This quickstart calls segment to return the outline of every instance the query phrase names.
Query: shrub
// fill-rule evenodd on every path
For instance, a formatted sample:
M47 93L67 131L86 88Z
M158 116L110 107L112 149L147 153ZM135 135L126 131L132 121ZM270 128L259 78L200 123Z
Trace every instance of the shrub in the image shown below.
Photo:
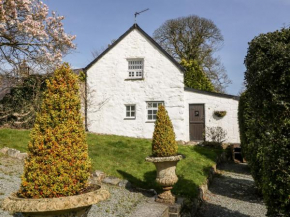
M156 122L155 121L155 126L153 135L152 146L152 155L155 157L162 157L173 156L177 154L177 150L178 148L177 144L175 140L175 135L171 121L164 106L163 105L159 105Z
M68 64L64 64L55 71L53 78L47 81L47 89L44 94L43 102L40 111L37 116L34 128L31 133L31 139L28 146L28 158L25 163L24 173L22 177L21 187L18 193L19 196L30 198L48 198L75 195L88 186L87 185L91 163L88 157L88 147L86 141L86 135L84 130L83 121L80 114L80 100L78 94L78 87L77 76L74 75Z
M248 112L243 112L244 120L247 113L249 116L245 122L246 127L243 135L247 144L247 153L253 152L246 157L250 159L250 167L260 167L258 183L261 187L264 199L268 209L268 216L290 216L290 132L290 99L289 95L290 89L290 29L283 29L282 30L260 35L250 42L247 55L245 59L245 64L247 69L245 74Z
M221 143L219 144L223 143L226 140L227 132L221 127L206 127L206 140L208 140L208 139L212 142Z

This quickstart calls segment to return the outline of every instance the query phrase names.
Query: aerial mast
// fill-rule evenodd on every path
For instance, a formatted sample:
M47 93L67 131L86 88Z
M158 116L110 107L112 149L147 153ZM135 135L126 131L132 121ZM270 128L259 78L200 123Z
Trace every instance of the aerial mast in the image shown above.
M135 25L136 23L136 17L140 14L144 12L149 10L149 8L146 9L139 12L135 12Z

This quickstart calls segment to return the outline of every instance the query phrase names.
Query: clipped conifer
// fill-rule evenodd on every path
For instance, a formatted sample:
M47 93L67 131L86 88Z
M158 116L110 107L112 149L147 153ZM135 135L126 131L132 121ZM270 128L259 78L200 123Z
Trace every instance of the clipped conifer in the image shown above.
M34 198L47 198L76 195L86 188L91 164L88 154L88 146L86 142L86 136L80 112L80 101L78 93L78 78L72 71L67 62L54 71L54 75L51 79L47 80L47 89L44 94L44 98L33 129L31 133L31 139L28 146L28 157L26 161L20 189L18 193L19 197Z
M175 135L171 121L164 106L163 105L159 105L156 122L155 121L155 126L153 135L152 146L152 155L155 157L162 157L175 156L177 153L178 146L175 140Z

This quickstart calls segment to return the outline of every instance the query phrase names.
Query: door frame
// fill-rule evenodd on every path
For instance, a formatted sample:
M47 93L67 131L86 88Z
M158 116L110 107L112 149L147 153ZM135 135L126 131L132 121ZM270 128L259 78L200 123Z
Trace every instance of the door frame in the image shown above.
M203 131L205 132L206 124L206 120L205 122L206 118L205 107L205 103L189 103L188 106L188 116L189 114L188 119L189 127L188 131L189 130L188 134L189 132L189 141L205 141L205 135L203 136L203 140L191 140L190 129L190 106L193 105L203 105L203 109L204 117L203 119L204 123L204 127Z

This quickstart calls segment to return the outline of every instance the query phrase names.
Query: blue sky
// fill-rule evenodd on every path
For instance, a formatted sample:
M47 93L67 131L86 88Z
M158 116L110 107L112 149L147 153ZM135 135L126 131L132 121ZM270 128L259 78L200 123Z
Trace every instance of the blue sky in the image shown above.
M277 30L284 26L290 26L290 0L105 0L58 0L44 0L51 10L55 11L59 14L65 16L64 25L66 32L77 36L75 42L77 45L77 50L65 57L65 61L69 62L74 68L83 68L92 60L92 56L91 52L105 47L114 39L116 39L134 24L134 12L149 8L150 10L138 16L137 22L140 27L151 36L155 30L167 20L183 16L196 15L212 20L221 31L224 38L224 45L217 53L220 57L232 82L227 89L227 93L232 94L237 94L241 88L244 76L245 68L243 62L247 52L248 44L253 38L259 34Z

